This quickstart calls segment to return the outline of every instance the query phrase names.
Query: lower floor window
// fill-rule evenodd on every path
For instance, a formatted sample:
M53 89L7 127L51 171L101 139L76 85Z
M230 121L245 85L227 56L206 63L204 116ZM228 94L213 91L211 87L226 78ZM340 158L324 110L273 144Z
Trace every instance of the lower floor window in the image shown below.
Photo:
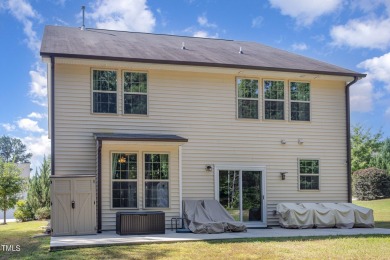
M169 186L168 182L164 181L160 181L162 182L145 182L145 207L169 207L169 196L168 192L169 190Z
M112 185L113 195L113 207L116 208L122 208L126 207L135 208L137 207L137 182L126 182L122 181L120 182L116 182L114 181Z
M319 160L300 159L299 162L299 184L300 190L319 190Z

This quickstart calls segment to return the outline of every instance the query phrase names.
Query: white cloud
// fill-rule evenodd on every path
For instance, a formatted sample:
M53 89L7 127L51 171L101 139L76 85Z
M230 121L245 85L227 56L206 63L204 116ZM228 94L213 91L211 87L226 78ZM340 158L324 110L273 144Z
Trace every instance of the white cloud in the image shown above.
M85 14L95 22L97 28L116 30L133 31L152 32L155 25L155 17L147 5L145 0L118 0L114 1L106 0L99 0L94 4L92 4L92 12Z
M346 25L342 25L334 26L331 30L330 34L333 40L333 44L337 46L348 46L354 48L387 49L390 45L390 18L386 19L379 19L357 20L350 20Z
M259 16L252 19L252 28L260 28L264 19L262 16Z
M371 78L376 81L380 81L384 83L388 91L390 92L390 52L379 57L375 57L364 61L359 64L358 65L359 68L363 68L367 70L370 77Z
M42 98L46 98L47 94L47 79L46 70L42 68L39 64L36 64L34 69L29 72L31 81L30 82L30 93L33 97Z
M269 0L271 7L275 8L280 10L283 15L287 15L297 20L298 25L303 25L307 26L313 23L315 19L323 15L328 14L334 11L342 5L342 0L328 0L324 1L302 0L287 1L285 0Z
M30 119L28 118L24 118L17 121L17 123L19 128L26 131L33 132L43 133L44 131L44 129L43 129L38 126L38 122Z
M12 124L7 123L3 123L5 124L2 124L2 126L6 131L10 132L15 130L16 128L16 126Z
M360 112L369 112L372 110L373 98L373 94L374 88L372 82L371 82L369 77L368 77L359 81L350 87L350 105L351 111Z
M199 25L204 27L213 28L217 28L217 25L214 23L209 23L209 22L205 14L201 15L203 16L199 16L197 20Z
M28 47L34 52L38 53L40 46L40 41L37 36L36 32L33 29L33 25L32 20L40 20L40 15L34 10L29 2L24 0L9 0L6 7L10 12L18 21L22 23L24 27L23 29L25 36L26 34L27 39L26 39Z
M41 113L33 112L29 114L28 117L30 118L34 118L38 119L47 118L47 114Z
M41 135L39 136L30 136L22 138L21 137L22 142L26 145L27 149L27 151L32 153L33 155L31 159L31 168L36 169L34 168L40 166L43 160L43 155L49 156L51 152L50 147L51 149L51 143L47 135Z
M207 31L201 30L197 31L196 30L193 34L194 37L207 38L217 38L219 37L218 33L214 34L215 35L210 35Z
M304 43L295 43L291 46L293 50L303 51L308 49L308 46Z

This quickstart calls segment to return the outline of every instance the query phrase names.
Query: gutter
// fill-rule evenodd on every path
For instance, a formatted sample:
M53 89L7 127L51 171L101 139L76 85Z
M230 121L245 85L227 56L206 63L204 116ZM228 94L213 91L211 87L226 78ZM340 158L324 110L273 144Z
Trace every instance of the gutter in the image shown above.
M349 83L345 86L346 109L346 129L347 159L347 178L348 198L348 202L352 204L352 182L351 178L352 174L351 167L351 142L350 137L351 139L350 132L350 87L360 79L358 76L354 76L354 80Z
M51 139L51 176L55 175L55 133L54 129L55 125L54 120L55 122L55 86L54 88L55 80L55 58L54 56L50 56L51 74L51 87L50 96L51 102L50 106L51 110L50 116L51 126L51 131L50 135Z

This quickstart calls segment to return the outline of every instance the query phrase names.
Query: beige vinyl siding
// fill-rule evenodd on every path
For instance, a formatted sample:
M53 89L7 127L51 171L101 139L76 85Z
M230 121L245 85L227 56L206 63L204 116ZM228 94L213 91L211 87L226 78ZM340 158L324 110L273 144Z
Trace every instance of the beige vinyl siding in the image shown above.
M345 82L329 80L311 80L311 122L297 122L254 119L236 119L236 101L235 78L242 75L232 74L194 73L143 68L148 74L148 116L116 115L99 115L91 114L91 96L90 73L92 66L56 64L56 130L56 174L82 174L89 173L96 168L96 147L92 132L175 134L189 139L188 143L183 144L182 154L183 190L183 199L214 198L214 176L212 172L205 172L206 164L230 164L260 166L267 166L267 186L268 224L276 224L275 219L272 215L276 203L290 201L347 201L345 98ZM297 158L320 158L320 191L298 191ZM105 227L109 226L109 222L114 222L114 214L104 210L103 217ZM266 74L259 77L259 83L272 77ZM114 69L131 71L131 67L109 68ZM280 177L280 172L288 172L283 182ZM289 103L286 98L286 113L289 119ZM261 98L259 116L264 113ZM299 80L278 77L277 80ZM304 144L298 144L298 139L304 139ZM104 154L101 156L107 156L107 151L103 144ZM103 178L107 178L107 172L102 172ZM285 139L287 143L281 144L280 139ZM117 102L121 102L120 94ZM290 91L286 91L287 98Z

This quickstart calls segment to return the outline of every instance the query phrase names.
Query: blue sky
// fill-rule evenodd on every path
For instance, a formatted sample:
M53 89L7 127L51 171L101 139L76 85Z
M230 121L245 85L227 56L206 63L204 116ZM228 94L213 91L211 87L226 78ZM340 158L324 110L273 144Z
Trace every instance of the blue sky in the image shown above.
M76 27L81 26L81 15L80 8L83 3L86 7L86 27L207 37L232 39L258 42L368 74L367 78L354 85L351 90L352 124L360 123L377 131L382 127L385 137L390 135L390 0L330 0L324 1L302 0L225 1L221 0L107 0L90 1L52 0L0 0L0 71L1 75L0 88L2 92L0 96L0 134L21 138L33 154L32 167L38 166L44 154L50 153L50 141L47 137L47 116L46 67L41 61L39 55L40 42L45 25L58 25Z

